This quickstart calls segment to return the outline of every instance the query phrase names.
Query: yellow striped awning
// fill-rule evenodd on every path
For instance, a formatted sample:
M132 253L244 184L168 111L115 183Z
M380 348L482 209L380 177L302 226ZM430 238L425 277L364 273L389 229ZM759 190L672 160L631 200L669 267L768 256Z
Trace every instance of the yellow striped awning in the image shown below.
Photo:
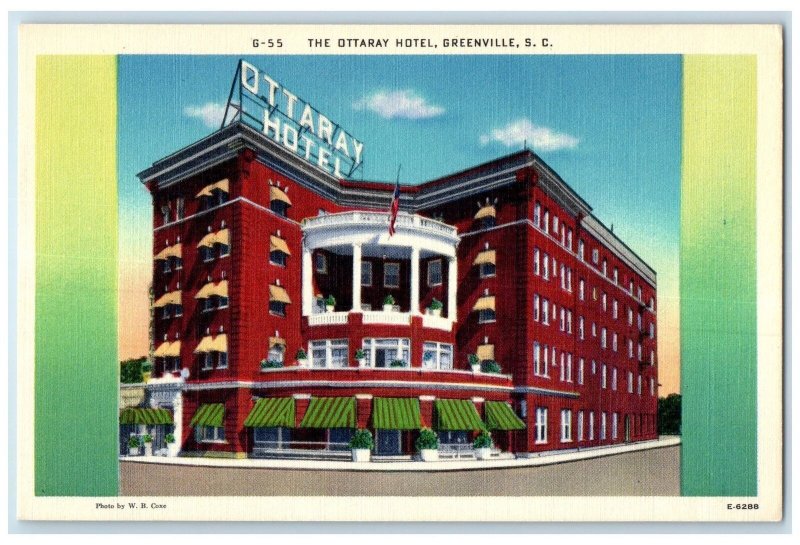
M271 301L279 302L287 304L292 304L288 294L285 289L281 286L274 285L270 285L269 288Z
M229 181L227 178L217 182L209 185L205 187L199 192L197 193L196 198L207 196L211 196L214 190L219 190L225 193L229 193Z
M181 291L172 291L174 292L169 292L161 296L154 304L154 308L159 308L163 307L167 305L181 305Z
M216 244L230 245L230 238L229 229L225 228L216 233L214 241Z
M219 334L213 339L210 351L220 352L227 353L227 334Z
M171 257L182 258L182 243L178 243L174 245L167 248L168 252L166 257Z
M496 264L496 250L484 250L479 253L474 260L473 265L492 264Z
M177 357L180 355L181 341L176 341L171 343L169 342L164 342L158 346L158 347L154 352L154 357Z
M206 247L213 247L216 241L216 233L208 233L203 237L197 245L197 248Z
M205 299L213 295L214 287L214 282L209 282L200 289L195 296L195 299Z
M190 422L191 427L203 426L218 427L222 427L224 422L224 405L221 403L201 404Z
M218 283L209 282L200 289L195 296L196 299L205 299L211 297L211 296L228 297L228 280L223 280Z
M293 205L287 194L280 188L276 186L270 186L270 200L278 200L283 202L290 206Z
M473 218L477 219L481 219L487 217L496 217L496 208L492 205L487 205L480 208Z
M491 360L495 360L494 351L494 344L485 344L477 346L476 354L479 360L484 361Z
M201 340L197 347L195 348L194 353L206 353L212 351L214 342L211 336L204 336Z
M285 240L281 238L271 234L270 241L270 252L279 251L287 255L292 255Z
M269 340L269 347L271 348L275 346L283 346L285 349L286 343L285 339L278 337L270 337Z
M495 296L481 296L476 302L473 308L473 311L488 310L495 310Z
M153 259L157 261L160 260L166 260L169 256L169 252L171 248L172 247L166 247L156 254Z

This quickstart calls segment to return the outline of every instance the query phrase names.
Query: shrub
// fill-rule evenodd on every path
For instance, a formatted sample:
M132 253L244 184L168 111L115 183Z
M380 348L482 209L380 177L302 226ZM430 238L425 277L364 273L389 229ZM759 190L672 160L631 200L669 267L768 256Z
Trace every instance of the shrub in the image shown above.
M143 435L142 439L144 443L152 443L153 439L151 435L150 434L147 434Z
M384 298L383 303L385 305L394 305L395 301L394 297L390 294Z
M473 447L477 449L480 448L492 448L493 444L493 441L490 434L487 430L482 430L478 436L475 439L473 443Z
M374 443L372 435L370 431L366 429L357 429L350 441L349 446L352 449L367 449L372 450L374 447Z
M266 360L266 359L261 361L261 369L268 369L281 368L284 366L282 362L275 360Z
M145 356L138 358L125 360L120 362L120 382L124 384L143 383L142 371L143 372L142 366L147 361Z
M296 353L296 359L299 360L303 360L307 359L307 355L305 351L301 348Z
M492 360L487 360L483 362L482 361L481 370L486 373L494 373L498 374L502 372L500 365L496 361Z
M480 362L477 355L475 354L469 354L468 357L468 361L470 366L478 365Z
M419 436L415 442L415 447L419 450L438 449L439 445L439 441L437 435L429 428L421 428Z
M176 441L174 434L170 433L165 435L165 442L169 444L175 443Z
M443 303L437 299L433 298L429 306L430 310L439 310L443 309Z
M141 366L142 372L152 372L153 368L153 367L152 363L148 361L144 361Z
M128 447L132 449L139 448L141 443L140 444L140 440L138 436L133 435L129 438L128 443Z
M366 355L363 349L357 349L355 352L355 359L359 360L362 359L366 358Z
M390 362L390 367L394 368L405 367L406 363L402 360L394 360Z
M324 300L326 306L335 306L336 304L336 300L333 295L328 295Z

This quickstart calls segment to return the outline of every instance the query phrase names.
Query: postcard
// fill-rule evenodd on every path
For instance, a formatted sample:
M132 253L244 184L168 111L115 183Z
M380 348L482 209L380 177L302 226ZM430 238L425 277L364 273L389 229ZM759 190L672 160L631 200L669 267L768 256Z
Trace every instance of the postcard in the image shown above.
M28 520L161 521L779 521L783 515L782 209L782 28L768 25L435 25L25 25L20 28L17 335L18 518Z

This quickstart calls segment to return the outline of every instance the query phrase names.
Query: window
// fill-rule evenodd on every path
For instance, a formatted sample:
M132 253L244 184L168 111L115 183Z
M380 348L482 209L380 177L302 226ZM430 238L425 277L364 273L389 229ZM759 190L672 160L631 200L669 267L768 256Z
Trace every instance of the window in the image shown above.
M653 297L652 296L649 300L649 304L648 306L651 311L654 311L654 308L655 302Z
M584 411L578 411L577 418L577 437L578 441L584 441Z
M323 274L327 274L328 270L328 266L327 257L324 253L319 252L315 254L315 272Z
M567 333L571 334L572 332L572 315L573 317L572 311L568 310L566 315L567 319Z
M361 261L361 286L372 286L372 263L368 261Z
M162 273L167 273L171 272L170 259L168 259L170 258L164 259L163 264Z
M399 361L403 362L404 367L410 367L410 340L406 338L364 338L362 347L369 366L380 368L387 368L392 366L392 362Z
M334 367L339 368L348 366L348 359L349 345L347 339L328 339L322 340L310 341L311 366L318 368Z
M210 442L224 442L225 438L224 427L199 426L195 428L195 439L197 443Z
M592 335L593 337L597 337L597 332L596 323L593 322L592 325Z
M289 444L291 440L291 428L277 427L259 427L253 428L254 436L254 443L262 448L281 449L289 448Z
M578 384L583 386L585 377L584 372L585 362L583 358L579 358L578 375Z
M614 267L613 272L613 280L615 284L618 284L619 276L619 271L617 267Z
M557 236L559 231L559 219L554 213L553 218L553 232L555 236Z
M654 350L651 349L650 352L650 364L652 367L655 363L654 362Z
M541 371L540 350L540 346L538 342L534 341L533 344L533 372L535 376L539 376L543 374Z
M399 288L400 284L400 263L385 263L384 268L384 279L383 283L384 287Z
M617 353L618 345L618 336L616 332L615 331L612 335L612 350Z
M230 246L231 245L219 243L221 244L218 244L219 248L219 257L224 257L229 255L230 253Z
M568 267L567 268L567 272L566 287L567 291L572 292L572 269Z
M606 347L607 349L607 331L605 327L601 328L601 347L605 349Z
M585 260L584 259L585 249L585 244L583 240L579 238L578 245L578 256L581 261Z
M427 269L427 274L428 286L438 286L442 284L442 262L439 258L428 262Z
M536 276L540 275L540 250L537 248L534 249L533 258L533 272Z
M593 249L592 252L592 262L596 265L598 264L599 258L599 250L597 249Z
M629 290L630 295L633 295L634 287L634 283L632 279L629 282L629 287L628 292Z
M496 272L496 264L487 262L480 264L479 273L480 277L483 278L491 277L495 276Z
M185 197L178 197L176 200L176 219L179 220L185 217Z
M540 300L539 295L534 295L533 304L533 317L534 321L538 322L540 319Z
M214 252L212 247L204 246L202 247L201 248L201 255L202 259L204 262L208 262L214 259Z
M618 412L617 414L616 412L612 414L612 439L617 439L618 435Z
M270 301L269 306L269 310L270 314L280 316L286 316L286 303L278 301Z
M564 332L566 328L565 315L565 310L563 307L560 309L559 330L560 331Z
M267 356L267 360L270 361L284 363L285 346L278 344L276 344L269 349Z
M222 352L211 351L209 352L205 352L202 356L202 370L211 370L215 368L220 369L227 368L227 352Z
M546 207L544 213L544 229L545 233L549 233L549 217L550 219L549 211Z
M601 388L606 390L607 386L607 368L606 364L602 364L601 381Z
M585 336L585 334L584 317L580 316L578 319L578 335L580 340L584 340Z
M549 349L548 345L544 345L543 350L543 364L542 371L541 375L545 377L549 377Z
M582 302L585 298L585 282L582 278L579 281L579 288L578 292L579 298Z
M560 284L562 290L566 290L566 268L564 264L562 262L560 272L561 283Z
M169 223L170 217L170 208L168 204L161 206L162 218L162 224L166 224Z
M563 351L560 356L560 371L559 380L563 382L566 380L565 356L566 355Z
M631 359L633 358L633 341L632 339L628 339L628 358Z
M633 373L629 370L627 379L628 389L627 387L628 393L633 393Z
M572 354L568 353L567 355L566 374L566 382L573 382L573 365Z
M607 310L607 294L604 292L603 291L601 299L602 303L602 308L605 313Z
M478 316L478 323L490 323L496 321L496 314L494 310L490 309L480 309Z
M652 321L649 325L649 338L652 339L654 338L655 334L655 325Z
M601 441L606 439L606 435L607 413L603 412L601 414L601 420L600 437Z
M641 285L639 286L637 286L637 299L641 301L642 299L642 290Z
M618 317L618 303L616 299L614 299L612 303L612 317L615 319L619 318Z
M269 259L272 264L284 267L286 266L286 254L279 250L271 251Z
M594 426L595 416L594 412L589 412L589 441L594 440Z
M542 323L545 325L549 325L549 302L547 299L543 299L542 302Z
M642 375L640 374L637 379L637 395L641 396L642 394Z
M547 408L540 407L536 408L535 433L535 442L538 444L542 444L547 443L547 439L548 435L547 430Z
M543 277L545 280L549 280L549 257L545 252L543 255Z
M536 201L534 209L534 213L533 220L534 224L537 228L541 226L541 203L538 201Z
M423 346L423 350L422 367L429 369L436 369L449 370L453 368L453 347L451 344L432 342L425 342Z
M481 221L482 223L481 224L483 229L488 229L496 226L497 220L496 221L496 216L492 215L488 215L484 217L483 217Z
M270 203L270 210L278 215L283 217L287 217L289 205L285 202L277 199L273 199Z
M650 394L651 396L655 396L655 384L654 379L652 376L649 381L650 389Z
M571 410L567 409L561 409L561 442L572 442L572 414Z
M572 251L573 243L572 244L573 236L573 232L571 228L567 228L566 241L566 245L569 250Z
M178 372L180 369L180 357L164 357L163 360L164 372Z
M629 306L628 308L628 325L632 325L633 323L633 311Z
M642 344L640 343L638 343L637 348L637 355L638 361L643 361L642 354Z
M605 258L603 258L602 265L602 273L604 277L607 277L607 259Z
M614 366L612 369L612 374L611 387L612 391L616 391L617 389L617 379L618 375L616 366L615 368Z

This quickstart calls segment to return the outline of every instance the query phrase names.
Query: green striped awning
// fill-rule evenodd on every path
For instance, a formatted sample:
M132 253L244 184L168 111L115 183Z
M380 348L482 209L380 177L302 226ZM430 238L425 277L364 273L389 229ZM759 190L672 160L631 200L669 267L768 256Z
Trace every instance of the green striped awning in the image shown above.
M473 403L468 400L454 400L436 399L435 406L438 417L438 429L452 431L470 431L484 429L484 425Z
M263 398L258 400L249 414L244 423L245 427L295 427L295 407L294 398Z
M221 403L215 403L213 404L204 404L199 407L190 423L191 427L203 426L216 427L222 427L224 420L224 405Z
M356 428L356 403L355 398L349 397L326 398L320 397L318 398L312 397L306 412L300 425L303 428Z
M119 420L119 424L148 424L152 425L167 424L174 424L173 417L170 411L166 409L140 408L127 408L120 411Z
M526 428L524 421L519 418L514 412L510 404L506 402L486 401L485 405L486 423L489 430L521 430Z
M414 398L376 398L373 400L372 417L372 421L374 429L401 430L416 430L421 428L420 419L420 411L419 400Z

